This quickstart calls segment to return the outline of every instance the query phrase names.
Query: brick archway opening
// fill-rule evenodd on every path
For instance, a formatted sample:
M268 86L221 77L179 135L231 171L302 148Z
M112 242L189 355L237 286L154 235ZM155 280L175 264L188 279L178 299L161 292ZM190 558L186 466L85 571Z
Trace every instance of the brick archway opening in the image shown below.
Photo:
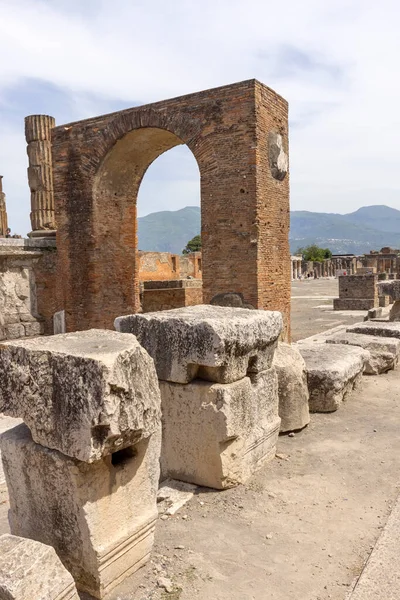
M139 289L139 268L137 230L137 199L140 185L149 166L162 154L174 147L185 144L177 135L165 129L154 127L143 127L128 132L115 143L104 158L94 178L93 187L93 235L96 242L96 249L92 275L92 291L102 293L103 303L102 319L111 325L116 315L114 308L107 315L108 307L115 307L115 303L122 304L121 309L124 314L136 312L140 309ZM108 269L106 263L112 255L112 269Z

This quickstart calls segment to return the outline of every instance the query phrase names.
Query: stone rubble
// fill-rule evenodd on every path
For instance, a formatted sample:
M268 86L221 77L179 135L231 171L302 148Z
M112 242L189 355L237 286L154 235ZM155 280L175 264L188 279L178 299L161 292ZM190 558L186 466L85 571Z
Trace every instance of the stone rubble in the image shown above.
M360 347L368 350L370 355L365 364L365 373L373 375L384 373L395 368L398 362L400 353L400 340L394 338L374 336L349 332L338 333L326 338L326 343L331 344L341 344Z

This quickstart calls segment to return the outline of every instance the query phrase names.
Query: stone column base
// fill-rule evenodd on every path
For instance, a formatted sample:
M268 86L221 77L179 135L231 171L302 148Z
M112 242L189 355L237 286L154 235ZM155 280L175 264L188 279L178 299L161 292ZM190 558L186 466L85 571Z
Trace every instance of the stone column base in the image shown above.
M27 234L29 238L35 238L52 237L56 237L57 230L37 230L35 231L31 231L31 232Z
M33 442L29 429L24 424L11 429L1 437L1 448L10 500L10 526L12 534L37 540L54 548L64 565L71 573L79 590L90 594L101 600L118 584L147 562L153 544L155 523L157 518L156 498L159 476L158 460L160 449L160 435L159 431L136 445L117 452L93 463L85 463L68 457L55 450L51 450Z

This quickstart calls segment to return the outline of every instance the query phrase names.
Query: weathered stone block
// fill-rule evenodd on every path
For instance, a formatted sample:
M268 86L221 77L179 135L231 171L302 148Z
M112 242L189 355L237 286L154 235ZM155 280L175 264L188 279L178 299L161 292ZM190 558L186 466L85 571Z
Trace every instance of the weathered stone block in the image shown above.
M33 439L38 443L83 461L91 462L126 446L130 446L149 436L157 429L160 419L160 395L153 361L132 335L125 335L110 331L91 330L82 332L3 343L0 347L0 411L7 415L22 418L31 430Z
M116 319L115 326L117 330L126 333L133 333L154 360L159 379L179 383L188 383L196 378L222 383L228 383L242 379L249 372L258 372L271 367L274 351L283 326L281 314L277 312L205 305L199 305L167 311L124 316Z
M390 337L396 338L400 339L400 322L378 321L365 321L367 322L358 323L347 328L347 332L357 333L375 336Z
M162 476L219 489L231 487L247 480L257 469L274 456L280 423L278 412L278 385L276 370L272 368L251 377L246 377L236 382L228 384L216 384L198 380L184 385L160 381L160 387L162 400L163 438L161 458Z
M364 372L368 374L378 374L383 373L394 368L398 362L400 353L400 340L393 338L388 338L348 332L341 332L326 338L326 342L332 344L341 344L355 346L363 348L369 351L370 356L366 360Z
M130 447L90 464L67 457L55 450L50 450L34 442L27 427L20 425L6 432L0 439L3 463L10 499L10 510L9 517L11 532L16 535L31 538L54 547L66 568L71 572L79 589L101 599L128 576L134 572L148 560L153 541L155 522L157 518L156 497L159 477L160 425L151 436Z
M336 410L361 379L366 361L370 358L369 352L361 348L342 345L322 344L308 345L299 343L298 348L305 361L306 365L309 394L309 406L310 412L331 412Z
M303 357L297 348L285 343L279 343L274 355L273 365L277 372L278 378L279 400L279 415L281 419L280 432L286 432L301 429L309 423L310 419L308 402L309 398L309 394L307 384L306 366Z
M65 569L53 548L33 540L5 534L0 537L0 600L80 600L71 574Z

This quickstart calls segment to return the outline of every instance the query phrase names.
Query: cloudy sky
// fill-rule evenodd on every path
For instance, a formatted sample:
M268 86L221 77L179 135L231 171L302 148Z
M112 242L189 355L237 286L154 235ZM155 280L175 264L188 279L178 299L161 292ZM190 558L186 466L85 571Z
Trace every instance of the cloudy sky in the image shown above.
M25 234L29 229L29 192L26 175L27 162L23 120L25 115L43 113L54 116L58 124L256 77L285 97L290 105L291 204L293 210L314 210L324 212L350 212L364 205L385 204L400 209L400 155L397 145L400 135L400 4L393 0L222 0L5 0L0 0L0 168L7 196L9 219L13 231ZM199 174L194 158L185 147L177 147L159 158L149 169L142 184L138 206L139 214L199 204Z

